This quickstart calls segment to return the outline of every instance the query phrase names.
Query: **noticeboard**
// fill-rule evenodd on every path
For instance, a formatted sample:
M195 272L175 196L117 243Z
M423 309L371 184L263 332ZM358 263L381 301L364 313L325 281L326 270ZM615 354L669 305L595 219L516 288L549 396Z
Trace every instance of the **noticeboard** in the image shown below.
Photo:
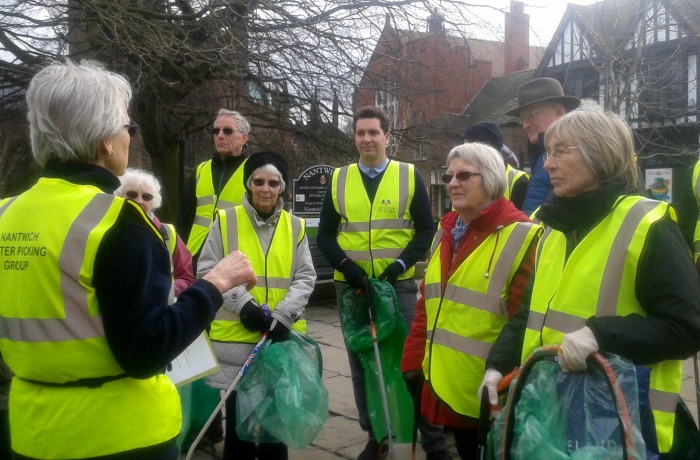
M333 174L334 168L327 165L316 165L308 168L300 174L298 178L293 181L293 207L292 209L294 214L320 214L327 188Z

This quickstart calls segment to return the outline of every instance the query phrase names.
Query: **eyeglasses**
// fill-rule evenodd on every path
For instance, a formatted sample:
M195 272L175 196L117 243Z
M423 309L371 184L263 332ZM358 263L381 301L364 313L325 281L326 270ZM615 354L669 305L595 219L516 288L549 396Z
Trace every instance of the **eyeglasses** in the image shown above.
M139 125L133 122L130 122L122 127L127 130L130 137L134 137L137 131L138 126Z
M558 160L561 156L565 154L570 153L569 150L575 149L579 149L580 151L580 148L576 146L572 146L574 147L562 147L558 148L551 152L546 152L545 155L545 161L551 159L553 159Z
M134 200L138 199L139 195L139 193L138 192L131 190L133 191L129 191L125 192L126 197L129 199ZM148 193L142 193L141 196L143 200L147 202L151 201L154 197L152 194Z
M520 118L521 122L531 122L534 120L538 113L542 111L554 107L552 106L546 106L539 109L529 112L520 115Z
M267 185L272 189L279 187L281 185L281 181L279 180L267 180ZM264 179L260 178L256 178L252 180L252 184L258 187L262 187L264 186L266 182Z
M214 135L218 135L222 130L224 134L224 135L228 136L234 133L235 132L241 132L241 131L231 128L228 127L224 128L212 128L210 132Z
M444 174L441 179L444 184L449 184L455 176L459 182L463 182L468 180L474 176L482 176L482 174L480 173L469 171L460 171L454 175L448 174Z

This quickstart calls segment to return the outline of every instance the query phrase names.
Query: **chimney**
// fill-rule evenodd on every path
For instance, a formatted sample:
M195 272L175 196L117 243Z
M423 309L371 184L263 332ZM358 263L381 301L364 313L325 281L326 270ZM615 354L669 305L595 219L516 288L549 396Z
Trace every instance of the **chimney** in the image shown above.
M504 49L505 53L504 74L508 74L529 68L529 15L524 13L524 3L520 1L510 0L510 12L505 14L505 38Z
M438 35L445 35L444 26L444 16L438 12L437 8L435 8L432 14L427 18L428 26L428 32Z

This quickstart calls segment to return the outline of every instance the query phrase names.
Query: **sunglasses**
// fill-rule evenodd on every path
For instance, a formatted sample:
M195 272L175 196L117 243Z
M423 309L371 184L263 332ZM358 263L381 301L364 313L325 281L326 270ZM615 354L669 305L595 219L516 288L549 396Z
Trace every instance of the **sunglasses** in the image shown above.
M138 126L139 125L134 122L130 122L122 127L127 130L130 137L134 137L137 131Z
M280 180L268 180L267 183L268 187L273 189L278 187L282 184ZM258 187L262 187L264 186L266 182L264 179L260 178L256 178L252 180L252 184Z
M128 199L134 200L138 199L139 195L139 193L135 191L127 191L125 194ZM141 196L143 200L144 201L148 202L152 200L154 198L152 194L148 193L142 193Z
M547 109L554 107L554 106L549 105L551 106L546 106L535 110L530 112L522 113L520 117L521 122L532 122L536 117L538 113Z
M482 176L482 174L480 173L468 171L460 171L454 175L448 174L444 174L441 179L444 184L448 184L452 181L453 177L456 177L458 181L463 182L469 180L473 176Z
M224 128L212 128L210 132L214 135L218 135L222 130L224 134L224 135L228 136L234 133L235 132L239 132L241 131L231 128L228 127Z

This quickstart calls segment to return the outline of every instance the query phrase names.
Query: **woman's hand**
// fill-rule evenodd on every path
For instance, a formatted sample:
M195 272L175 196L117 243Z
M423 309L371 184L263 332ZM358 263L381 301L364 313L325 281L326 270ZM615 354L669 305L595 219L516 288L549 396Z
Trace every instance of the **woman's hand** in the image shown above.
M215 285L218 290L223 294L234 287L245 284L248 290L252 289L257 282L257 277L254 272L249 261L245 255L238 250L231 253L219 261L203 278Z

